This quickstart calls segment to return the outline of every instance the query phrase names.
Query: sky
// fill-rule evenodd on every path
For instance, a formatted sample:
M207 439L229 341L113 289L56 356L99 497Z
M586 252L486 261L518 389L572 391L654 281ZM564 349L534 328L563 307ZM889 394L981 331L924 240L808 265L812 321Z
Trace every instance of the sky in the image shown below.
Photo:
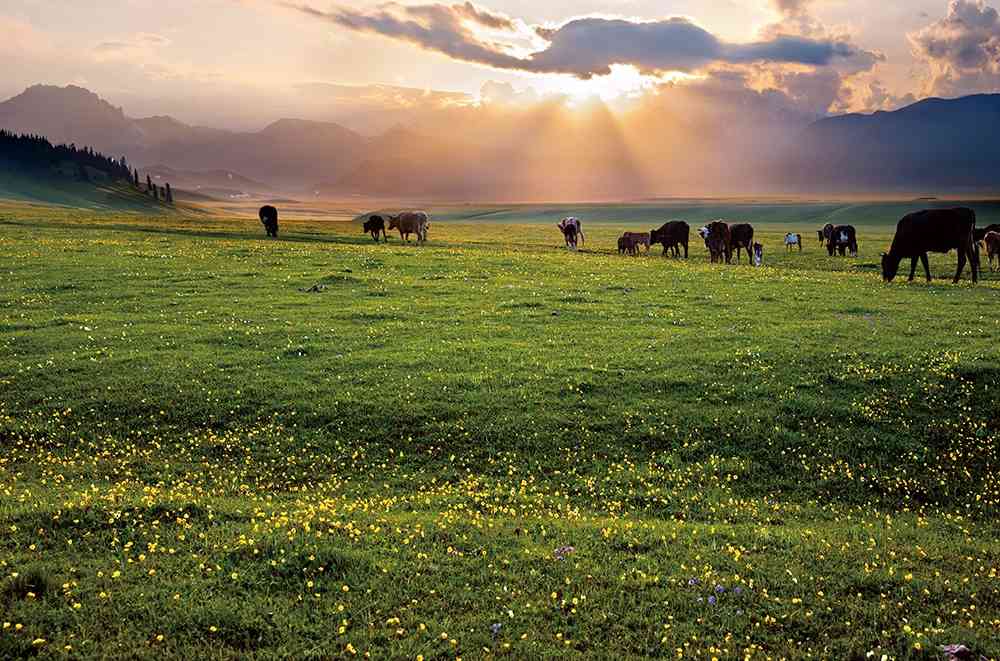
M685 93L685 87L738 87L804 116L891 109L930 95L951 96L1000 90L1000 18L989 0L480 0L476 2L419 0L386 4L383 0L101 0L5 0L0 7L0 97L12 96L33 83L86 86L133 116L169 114L189 123L228 128L258 128L281 116L342 120L362 130L368 117L373 131L383 127L374 119L382 109L394 110L393 119L413 106L476 103L532 104L555 98L572 106L598 96L610 105L640 103L647 95Z

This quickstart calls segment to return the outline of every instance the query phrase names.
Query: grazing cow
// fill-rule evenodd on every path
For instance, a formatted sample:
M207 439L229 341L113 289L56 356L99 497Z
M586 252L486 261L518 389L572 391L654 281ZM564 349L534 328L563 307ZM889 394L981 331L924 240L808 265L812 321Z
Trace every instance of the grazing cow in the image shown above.
M801 234L789 233L785 235L784 244L787 248L787 252L791 252L796 245L800 253L803 249L803 242Z
M675 258L680 256L680 246L684 247L684 258L688 259L690 232L690 226L685 221L672 221L665 224L660 228L650 233L650 240L651 244L663 244L663 255L666 256L670 250Z
M761 267L763 264L763 248L762 244L758 243L754 243L752 247L752 255L751 257L753 266L757 267Z
M618 250L620 255L631 255L636 253L636 245L634 240L626 234L618 238Z
M364 223L363 231L369 233L377 244L380 232L386 243L388 242L385 221L381 216L373 215Z
M729 225L722 221L715 221L704 227L698 231L704 238L706 246L709 250L712 263L723 262L727 264L731 263L732 251L731 231Z
M578 247L578 242L582 243L586 241L582 229L582 222L576 217L563 218L557 225L563 234L565 242L567 248L575 251Z
M264 226L268 237L277 237L279 228L278 221L278 211L274 206L266 205L259 208L259 219Z
M626 232L625 235L634 241L637 250L639 245L644 246L647 253L648 253L651 247L651 233L644 233Z
M745 249L748 255L748 259L750 259L753 242L754 232L752 225L748 224L735 224L730 226L730 256L734 249L737 256L737 262L740 263L740 253L741 249Z
M928 283L932 280L928 259L928 252L947 253L953 250L958 250L958 269L953 282L958 283L967 261L971 263L973 283L978 282L979 260L974 244L975 212L968 208L926 210L906 215L899 223L890 251L882 256L882 272L885 282L891 282L897 274L900 263L904 258L911 258L911 270L909 281L914 280L918 259L922 260Z
M856 229L852 226L848 225L834 226L827 243L828 254L832 257L836 253L843 257L849 251L851 257L856 257L858 253L858 247Z
M998 268L1000 265L1000 232L995 231L991 231L984 236L983 241L986 247L988 259L991 271L995 271L994 264L994 260L996 259Z
M410 234L416 234L418 245L421 245L427 241L427 233L429 226L429 219L427 213L420 211L408 211L392 216L388 216L389 223L388 230L399 229L401 238L408 243Z

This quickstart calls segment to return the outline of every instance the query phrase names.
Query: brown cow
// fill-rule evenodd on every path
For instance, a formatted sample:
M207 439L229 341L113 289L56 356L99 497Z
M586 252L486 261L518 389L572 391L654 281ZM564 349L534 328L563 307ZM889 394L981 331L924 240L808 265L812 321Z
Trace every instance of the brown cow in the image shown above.
M627 232L623 235L633 241L636 249L640 246L644 246L647 253L649 252L651 245L650 233L643 233Z
M911 270L909 281L914 280L918 258L922 261L928 282L932 281L927 252L947 253L953 250L958 250L958 269L953 282L958 283L967 261L971 264L973 283L978 282L979 260L974 244L975 212L968 208L926 210L907 215L899 223L890 251L882 256L882 271L884 280L889 283L895 278L901 261L905 258L911 258Z
M735 250L738 264L741 261L740 254L741 249L745 249L750 260L752 253L751 253L753 242L754 230L751 224L735 224L730 226L730 255Z
M410 234L416 234L418 245L425 243L427 239L427 231L429 227L429 219L427 213L420 211L408 211L392 216L388 216L388 230L398 229L403 240L408 242Z
M659 243L663 245L663 255L666 256L670 250L675 258L680 256L680 246L684 247L684 258L688 259L690 234L690 226L685 221L672 221L665 224L660 228L650 233L650 240L652 244Z
M992 231L984 236L983 241L985 244L991 271L995 271L994 264L994 260L998 261L996 266L1000 267L1000 232Z
M632 255L637 253L636 244L634 240L626 234L618 238L618 250L620 255Z
M727 264L731 263L732 253L731 231L729 225L722 221L714 221L698 231L703 236L706 246L709 250L712 263L723 262Z

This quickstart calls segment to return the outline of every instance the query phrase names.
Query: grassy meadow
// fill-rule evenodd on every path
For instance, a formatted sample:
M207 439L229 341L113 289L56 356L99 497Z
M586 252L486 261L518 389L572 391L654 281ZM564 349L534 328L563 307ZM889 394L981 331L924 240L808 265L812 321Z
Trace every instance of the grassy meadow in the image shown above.
M587 245L568 253L550 220L568 207L434 207L429 245L373 244L357 224L295 217L270 241L256 220L204 214L150 216L8 203L0 209L0 658L132 658L621 659L938 659L940 645L961 643L988 659L1000 658L1000 274L952 286L955 255L931 257L936 283L882 284L877 262L905 205L686 205L582 208ZM766 247L765 268L712 265L696 236L689 261L614 254L617 234L677 217L695 222L727 214L754 222ZM827 219L859 225L859 258L828 258L814 234ZM779 244L785 230L804 234L806 252L787 254ZM976 205L983 225L998 207Z

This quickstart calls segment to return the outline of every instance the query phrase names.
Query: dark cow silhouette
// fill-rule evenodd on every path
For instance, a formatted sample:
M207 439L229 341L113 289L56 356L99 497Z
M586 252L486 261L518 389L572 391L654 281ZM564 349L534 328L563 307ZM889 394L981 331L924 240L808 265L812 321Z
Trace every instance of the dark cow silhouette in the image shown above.
M836 253L843 257L849 250L851 257L856 257L858 253L857 233L855 227L848 225L841 225L839 226L834 226L827 241L827 246L828 254L832 257Z
M1000 232L990 231L984 236L983 241L985 245L988 259L991 271L995 270L994 267L994 260L998 261L996 266L1000 266Z
M379 234L383 237L386 243L388 242L385 221L383 217L376 215L372 215L364 224L363 231L369 233L377 244L379 240Z
M749 260L752 255L752 250L754 230L751 224L730 224L730 258L733 251L735 250L738 264L741 261L740 256L741 249L745 249L748 255Z
M274 206L266 205L259 209L259 219L264 226L268 237L277 237L279 228L278 221L278 211Z
M882 271L884 280L889 283L896 277L901 260L905 258L911 258L911 270L909 281L914 280L918 259L922 261L928 283L932 280L928 259L928 252L947 253L953 250L958 250L958 269L953 282L958 283L967 261L971 264L973 283L978 282L979 270L979 261L974 242L974 234L976 219L975 212L968 208L926 210L906 215L899 223L890 251L882 256Z
M716 221L709 224L705 227L705 233L704 237L706 245L710 252L712 263L723 262L727 264L731 263L732 253L731 249L732 245L730 228L728 224L722 221Z
M818 237L821 244L828 241L831 237L834 229L834 225L830 224L826 224L821 230L818 230Z
M680 246L684 247L684 258L688 259L690 234L690 226L685 221L671 221L650 233L650 239L652 244L663 244L663 255L666 256L669 250L675 258L680 256Z

